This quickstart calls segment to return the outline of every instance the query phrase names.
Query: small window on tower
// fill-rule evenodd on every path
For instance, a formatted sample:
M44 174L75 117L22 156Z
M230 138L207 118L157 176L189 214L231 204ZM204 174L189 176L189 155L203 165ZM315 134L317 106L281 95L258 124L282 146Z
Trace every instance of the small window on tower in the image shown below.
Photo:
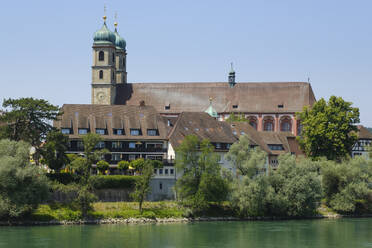
M103 70L100 70L99 73L99 79L103 79Z
M99 53L99 61L104 61L104 53L105 52L101 51Z
M115 62L115 53L112 53L112 62Z

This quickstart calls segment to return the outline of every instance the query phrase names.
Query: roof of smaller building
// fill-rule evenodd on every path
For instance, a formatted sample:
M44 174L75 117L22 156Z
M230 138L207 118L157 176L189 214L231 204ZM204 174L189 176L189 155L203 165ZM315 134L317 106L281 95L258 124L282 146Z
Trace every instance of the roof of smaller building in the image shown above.
M359 132L358 133L358 139L372 139L372 134L368 129L361 125L358 125Z
M173 147L178 147L182 142L186 136L191 135L195 135L201 139L207 139L213 143L227 143L231 144L237 141L237 138L233 134L231 129L227 123L218 121L205 112L182 112L179 117L168 137Z
M63 114L59 120L54 122L54 126L58 128L69 128L73 130L73 134L70 135L70 138L82 138L78 133L78 129L83 128L90 129L92 133L97 129L106 129L108 133L104 137L105 139L126 140L139 140L144 139L153 140L160 139L164 140L167 139L168 130L163 117L159 115L153 107L149 106L136 106L114 105L102 105L80 104L65 104L62 108ZM135 136L130 135L130 129L140 129L143 135ZM147 132L148 129L154 129L158 130L159 135L155 136L149 136ZM113 135L113 129L124 129L124 135Z

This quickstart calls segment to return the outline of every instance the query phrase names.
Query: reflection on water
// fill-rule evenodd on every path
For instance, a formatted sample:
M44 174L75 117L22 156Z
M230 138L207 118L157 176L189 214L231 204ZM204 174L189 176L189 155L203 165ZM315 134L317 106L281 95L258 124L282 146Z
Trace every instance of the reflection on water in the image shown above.
M208 222L189 224L129 225L53 226L31 227L0 227L0 247L66 247L70 248L81 247L188 247L232 247L265 248L303 248L318 247L341 248L372 247L372 218L362 219L318 220L245 222Z

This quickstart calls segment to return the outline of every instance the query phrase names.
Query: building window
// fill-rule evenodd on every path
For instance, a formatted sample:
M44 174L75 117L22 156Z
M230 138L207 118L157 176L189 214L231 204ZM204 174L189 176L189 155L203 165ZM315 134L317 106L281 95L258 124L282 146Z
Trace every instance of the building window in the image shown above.
M161 143L146 143L146 148L155 149L162 149L163 144Z
M96 129L96 134L105 135L106 133L106 129Z
M165 174L168 175L168 169L165 169Z
M158 130L156 129L147 129L147 135L150 136L158 136L159 134L158 135Z
M112 53L112 62L115 62L115 53Z
M174 169L170 169L170 174L173 175L174 173Z
M117 141L113 141L115 142L112 142L112 148L115 149L121 149L122 147L122 142Z
M100 70L99 73L99 79L103 79L103 70Z
M101 51L99 53L99 61L104 61L104 53L105 52Z
M231 145L232 144L227 144L226 147L228 149L230 149Z
M163 160L163 156L161 155L148 155L147 154L146 159L155 160L162 161Z
M61 130L62 134L70 134L71 130L72 129L66 128L62 128Z
M274 119L270 117L265 119L264 120L264 131L274 131Z
M113 134L116 135L124 135L124 130L122 129L113 129Z
M133 136L137 136L142 135L140 133L140 129L130 129L130 134Z
M128 160L131 161L135 160L136 159L136 155L132 154L128 156Z
M170 110L170 105L166 105L165 108L165 110Z
M272 150L284 150L284 148L282 144L268 144L269 149Z
M249 119L249 123L256 131L257 129L257 118L255 117L250 117Z
M154 174L157 174L157 169L155 167L154 172Z
M120 161L121 159L121 154L117 153L113 153L112 156L112 161Z
M162 190L163 186L162 188L162 183L159 183L159 189Z
M290 132L292 128L291 121L292 120L288 117L285 117L281 120L280 125L280 129L281 131Z
M216 143L216 149L221 149L221 143Z
M159 169L159 174L162 175L163 173L163 169Z
M77 148L80 150L84 149L84 145L82 141L77 141Z
M136 147L136 143L134 142L130 142L129 145L130 150L131 149L135 149Z
M97 143L96 148L101 148L99 149L105 148L105 142L103 141L99 141L101 142Z
M233 109L237 109L238 107L238 105L233 105L233 107L232 105Z
M82 128L78 129L78 131L79 135L83 135L88 133L88 129Z

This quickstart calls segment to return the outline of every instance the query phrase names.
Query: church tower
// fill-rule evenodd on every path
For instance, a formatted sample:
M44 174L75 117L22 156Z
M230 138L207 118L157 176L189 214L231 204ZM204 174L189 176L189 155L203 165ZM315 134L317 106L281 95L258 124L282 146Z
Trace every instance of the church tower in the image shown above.
M116 89L116 45L115 47L116 38L115 34L107 28L106 23L106 16L103 16L104 23L101 29L94 33L93 54L92 79L92 104L102 104L111 105L115 103Z
M118 23L115 20L114 26L115 24L115 31L114 33L116 38L115 42L116 50L116 83L118 84L127 83L127 79L126 60L126 54L127 56L126 49L126 42L119 34L117 30Z

